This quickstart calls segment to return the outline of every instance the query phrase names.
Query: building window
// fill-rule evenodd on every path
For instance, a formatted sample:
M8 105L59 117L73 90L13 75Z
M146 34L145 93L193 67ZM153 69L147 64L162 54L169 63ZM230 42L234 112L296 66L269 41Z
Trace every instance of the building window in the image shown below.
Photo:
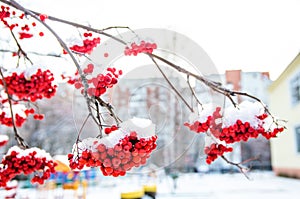
M300 73L298 73L291 81L290 83L291 87L291 94L292 104L294 105L300 102Z
M295 131L296 133L296 148L298 153L300 153L300 126L296 127Z

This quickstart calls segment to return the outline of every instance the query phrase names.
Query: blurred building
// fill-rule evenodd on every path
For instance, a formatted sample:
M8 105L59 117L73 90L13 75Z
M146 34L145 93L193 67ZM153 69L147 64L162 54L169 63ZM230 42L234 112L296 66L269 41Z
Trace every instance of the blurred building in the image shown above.
M287 128L284 132L280 134L278 139L272 139L271 143L272 159L272 165L274 170L277 175L281 175L300 178L300 52L277 79L277 80L273 82L269 88L270 98L270 109L273 114L279 117L288 121Z

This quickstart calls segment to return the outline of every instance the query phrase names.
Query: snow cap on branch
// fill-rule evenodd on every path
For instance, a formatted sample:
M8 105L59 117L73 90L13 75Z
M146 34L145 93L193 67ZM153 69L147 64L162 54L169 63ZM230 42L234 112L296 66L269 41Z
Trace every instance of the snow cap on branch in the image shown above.
M261 104L257 102L243 101L242 103L237 106L239 107L229 106L229 107L225 109L223 117L223 127L227 127L232 125L236 123L237 119L243 122L249 122L253 127L257 128L261 122L257 117L263 114L264 112L264 108Z
M147 138L155 135L155 126L152 122L151 120L147 119L134 117L134 118L131 119L124 122L120 124L121 129L122 129L127 132L135 131L139 137Z
M196 121L198 121L202 123L206 121L208 117L212 115L215 110L216 107L217 106L211 103L207 103L209 104L203 104L201 108L198 108L203 110L200 110L198 114L196 113L191 113L189 117L189 122L192 123Z

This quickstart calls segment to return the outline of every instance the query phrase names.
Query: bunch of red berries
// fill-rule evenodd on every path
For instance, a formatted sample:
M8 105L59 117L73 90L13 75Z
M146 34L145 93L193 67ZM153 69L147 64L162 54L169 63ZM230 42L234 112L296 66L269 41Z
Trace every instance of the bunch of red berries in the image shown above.
M107 147L105 144L96 142L93 143L96 149L95 151L88 150L84 150L79 157L74 158L73 154L69 154L70 167L73 169L81 169L85 166L92 167L90 166L100 167L100 169L105 176L112 176L116 177L125 175L127 171L134 167L138 167L145 164L151 153L156 147L156 143L157 136L153 136L148 138L139 138L136 132L132 132L123 138L113 147Z
M57 165L46 152L38 148L32 148L23 150L16 146L11 148L8 152L3 158L1 163L0 174L0 187L5 187L7 182L16 176L21 174L28 175L33 173L35 174L31 181L32 183L36 182L42 185L46 179L50 178L50 174L55 172L55 166Z
M222 125L219 120L223 117L222 116L220 113L221 108L220 107L216 107L216 108L212 114L207 116L206 119L206 121L202 122L201 122L197 120L190 124L191 123L185 122L184 125L186 126L192 131L196 132L197 133L203 133L208 131L209 129L213 135L217 135L219 130Z
M55 95L57 86L53 84L54 79L53 74L48 70L43 71L40 69L38 69L35 74L32 75L28 78L26 78L24 72L20 73L22 74L18 74L15 72L10 75L11 76L6 76L4 79L6 83L8 91L9 94L16 97L21 100L29 100L33 102L44 97L49 98L53 97ZM1 82L0 80L0 85L3 85L3 80Z
M206 161L207 164L211 164L212 162L218 158L218 156L222 156L225 152L232 152L233 150L233 148L231 147L227 147L221 144L214 143L209 146L205 147L204 151L207 156Z
M7 118L7 114L4 112L3 111L0 115L0 122L1 124L6 126L11 127L13 126L13 124L11 116L8 116ZM21 116L17 113L16 113L14 118L15 124L17 127L21 127L24 123L26 120L27 119Z
M246 141L250 138L257 138L259 134L265 130L261 127L259 128L255 128L251 126L249 122L242 122L241 120L237 120L236 123L230 126L226 127L223 128L218 138L222 141L224 141L228 144L241 141Z
M78 155L75 159L73 154L68 154L68 157L70 168L74 170L74 169L78 169L80 170L84 168L85 166L90 167L96 167L101 166L101 162L100 162L94 158L91 151L89 150L83 150L80 156ZM74 161L75 160L77 161Z
M257 108L255 104L247 103L245 104L239 109L229 109L229 114L225 115L226 119L221 113L221 107L216 107L216 109L210 113L205 115L192 123L191 124L186 122L184 125L188 127L192 131L199 133L208 132L207 136L212 136L220 141L223 141L227 144L231 144L242 141L246 141L250 138L256 138L261 135L268 139L275 137L278 133L283 131L285 129L277 124L276 128L269 128L271 125L265 125L265 119L268 118L268 114L265 113L257 115L260 111L259 107ZM227 150L221 145L215 144L211 147L206 149L206 151L209 149L214 149L215 152L221 150L220 154L224 154L222 152L231 152L233 149ZM209 164L216 159L219 155L210 155L212 157L208 157ZM249 106L255 110L254 112L248 113L246 108ZM244 121L237 119L240 116L242 116ZM269 129L266 129L266 126L268 126ZM275 124L273 120L272 125Z
M89 85L89 87L87 90L88 95L98 97L102 95L106 92L107 88L111 88L112 87L116 84L118 83L118 79L121 74L122 76L122 70L118 70L115 68L108 67L106 70L108 72L105 74L99 74L95 77L96 76L93 76L89 78L87 76L87 81ZM92 64L88 64L86 68L82 71L87 75L91 75L93 73L94 69L94 65ZM83 86L83 85L80 78L74 83L75 88L80 90Z
M210 127L211 122L212 118L210 115L205 122L195 121L195 122L191 124L187 122L184 123L184 126L186 126L192 131L197 132L195 133L200 133L207 132Z
M261 121L260 124L256 127L252 126L249 122L242 122L241 120L237 120L235 124L225 127L223 127L221 132L220 133L218 138L222 141L224 141L228 144L241 141L246 141L250 138L256 138L260 135L264 136L265 138L269 139L273 137L276 137L278 133L283 132L284 128L282 127L278 127L271 129L265 129L263 126L264 122L263 120L267 118L268 114L263 114L259 116L256 117Z
M2 5L1 7L0 16L0 20L4 20L6 18L10 17L10 7L6 6L8 7L6 7Z
M36 111L32 108L27 108L21 104L17 104L19 103L12 105L14 111L16 108L16 112L14 112L14 122L17 127L21 127L27 119L28 115L33 114L33 118L37 120L42 120L44 117L44 115L40 114L34 114L35 112ZM9 103L5 100L2 100L2 106L4 107L0 112L0 124L10 127L14 126L13 125L11 114L8 109L9 109L8 106L10 105L6 105Z
M31 27L32 28L36 27L36 23L31 20L33 18L27 18L23 12L18 12L15 10L11 9L11 7L2 5L1 7L0 14L0 22L2 22L4 26L5 26L11 30L18 28L19 38L20 39L25 39L30 38L34 36L31 32L30 34ZM23 26L19 26L19 22L18 20L22 20L22 22L20 24L24 24ZM39 32L39 36L44 36L44 34L43 32Z
M74 45L70 47L70 50L77 52L77 53L90 54L97 45L100 44L100 37L90 38L88 37L92 37L92 33L85 33L82 35L86 38L83 41L82 45Z
M127 56L133 55L135 56L140 53L147 53L152 54L153 50L157 48L157 44L156 43L152 43L143 41L141 41L139 45L134 42L135 43L132 43L130 47L126 46L124 53Z
M284 131L284 127L279 127L279 124L275 124L276 126L276 127L272 129L270 128L266 130L260 126L259 126L261 129L260 134L266 138L267 139L273 138L278 136L277 135L277 134L282 132ZM266 122L264 121L268 116L267 114L263 114L259 116L256 117L263 122L261 123L263 124Z

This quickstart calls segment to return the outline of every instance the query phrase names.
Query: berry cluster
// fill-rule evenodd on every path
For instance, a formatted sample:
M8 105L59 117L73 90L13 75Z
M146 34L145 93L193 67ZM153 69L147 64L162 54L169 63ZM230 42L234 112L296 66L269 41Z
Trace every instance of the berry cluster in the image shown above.
M218 156L222 156L225 152L232 152L233 150L233 148L231 147L227 147L221 144L218 144L214 143L209 146L205 147L204 151L207 156L206 161L207 164L211 164L212 162L218 158Z
M38 148L34 148L23 150L15 146L9 150L7 154L3 158L1 163L0 174L0 187L5 187L7 182L14 178L16 176L21 174L28 175L33 173L35 174L31 181L32 183L36 182L41 184L45 183L43 182L50 177L50 174L55 172L55 166L57 165L49 156L46 152Z
M10 8L11 7L6 7L2 5L1 7L0 16L0 20L4 20L6 18L10 17L10 10L9 12Z
M243 121L239 119L235 119L235 116L231 116L232 118L228 125L228 121L226 126L223 122L223 117L221 113L220 114L221 108L217 107L210 115L206 116L206 122L201 122L197 120L191 124L186 122L184 125L188 127L192 131L197 133L210 132L210 134L207 134L212 136L220 141L224 141L227 144L231 144L242 141L246 141L250 138L256 138L261 135L268 139L275 137L278 133L283 131L285 129L282 127L278 127L271 129L265 129L264 124L265 124L264 120L268 117L268 114L264 113L258 116L249 114L247 119L250 121ZM215 144L206 150L210 149L214 149L215 152L219 150L221 155L224 154L220 152L231 152L233 149L227 150L221 145ZM213 155L215 156L209 155L212 157L208 157L207 161L209 164L216 159L218 155ZM251 120L254 124L250 123ZM202 117L202 121L204 121Z
M36 73L32 75L29 79L26 78L24 72L20 74L15 73L15 72L10 75L5 77L4 80L5 81L7 85L8 92L9 94L17 97L21 100L29 100L33 102L44 97L49 98L53 97L55 95L57 86L53 84L54 78L52 73L48 70L43 71L39 68ZM3 79L1 82L0 80L0 85L3 85Z
M23 105L21 104L15 103L11 105L14 111L14 120L15 124L17 127L21 127L24 123L29 115L32 114L34 114L34 115L34 119L42 119L40 114L35 114L33 113L35 113L35 110L31 108L27 108ZM0 111L0 124L10 127L14 126L13 125L12 119L10 111L9 102L8 104L7 99L3 99L5 100L0 100L1 105L2 103L2 108Z
M88 85L89 83L89 88L87 89L87 93L91 96L99 97L105 93L107 89L112 87L116 84L118 83L118 77L122 74L122 70L117 70L116 68L112 68L108 67L107 70L106 68L107 72L106 74L99 74L95 77L91 77L87 79ZM88 64L86 68L82 71L86 74L84 75L89 75L93 73L94 68L94 64ZM80 90L83 86L81 82L81 81L80 77L74 84L75 88Z
M230 126L226 127L223 128L218 138L222 141L224 141L229 144L232 143L242 141L246 141L250 138L257 138L260 133L264 131L265 130L261 127L256 129L251 126L249 122L242 122L241 120L237 120L236 123Z
M124 53L127 56L133 55L135 56L140 53L147 53L152 54L153 50L157 48L157 44L156 43L152 43L143 41L141 41L139 45L135 43L132 43L130 47L126 46Z
M263 124L265 124L265 121L264 120L269 116L266 114L262 114L264 115L257 116L258 119L262 121L262 125L258 126L262 129L260 133L260 134L266 138L267 139L273 138L277 137L277 134L282 132L284 131L284 127L279 125L280 124L275 123L276 127L272 129L273 128L270 128L266 130L264 129L266 128L262 128Z
M92 37L92 33L85 33L82 35L86 38L83 41L82 45L74 45L70 47L70 50L74 51L74 52L86 54L90 54L97 45L100 44L100 37L90 38L88 37Z
M5 112L2 112L0 115L0 123L3 125L10 127L14 126L13 125L11 116L7 116ZM17 127L21 127L26 120L27 119L21 116L17 113L16 113L14 118L15 124Z
M19 31L18 29L19 35L19 39L24 39L33 37L33 34L30 33L30 29L37 26L35 22L30 22L30 19L25 17L25 15L24 13L20 13L18 14L16 10L14 10L7 6L3 6L2 4L0 12L0 23L1 21L3 25L11 30L15 29L19 27ZM22 20L22 24L26 24L21 27L18 22L14 22L16 23L12 22L19 19L20 20ZM39 32L39 36L43 36L44 34L43 32ZM27 24L25 20L29 21L28 22ZM7 20L10 19L12 20Z
M191 131L193 131L197 133L200 133L207 132L210 126L212 118L213 117L209 116L206 121L201 123L200 121L196 121L192 124L190 124L187 122L184 123L184 126L188 127Z
M100 169L105 176L112 176L116 177L125 175L127 171L134 167L138 167L142 165L146 164L146 159L150 157L151 152L156 148L156 143L157 136L153 136L149 138L139 138L135 132L132 132L128 135L127 135L122 139L113 147L108 147L102 143L95 142L96 151L93 152L89 150L86 150L82 152L81 156L74 159L73 155L69 154L70 167L73 169L81 169L85 166L93 166L100 167Z
M197 133L203 133L208 131L209 129L215 137L219 137L215 135L218 135L220 130L220 129L222 125L219 121L222 116L220 113L221 108L220 107L216 107L215 111L212 114L212 115L207 116L206 120L205 122L201 122L196 120L195 122L191 124L187 122L184 123L184 125L188 127L191 131L193 131Z
M264 122L263 120L267 118L268 115L264 113L264 114L256 117L261 121L258 127L254 127L248 122L242 122L241 120L237 120L233 125L225 127L223 127L220 133L218 138L222 141L224 141L228 144L241 141L246 141L250 138L256 138L260 135L261 135L268 139L272 138L277 136L278 133L283 132L284 128L282 127L277 127L273 129L265 129L263 126Z
M83 150L80 157L79 154L75 159L73 154L68 154L69 165L72 170L77 169L81 170L82 169L86 166L87 167L96 167L101 166L101 162L93 158L92 152L89 150ZM76 161L73 160L76 159Z

